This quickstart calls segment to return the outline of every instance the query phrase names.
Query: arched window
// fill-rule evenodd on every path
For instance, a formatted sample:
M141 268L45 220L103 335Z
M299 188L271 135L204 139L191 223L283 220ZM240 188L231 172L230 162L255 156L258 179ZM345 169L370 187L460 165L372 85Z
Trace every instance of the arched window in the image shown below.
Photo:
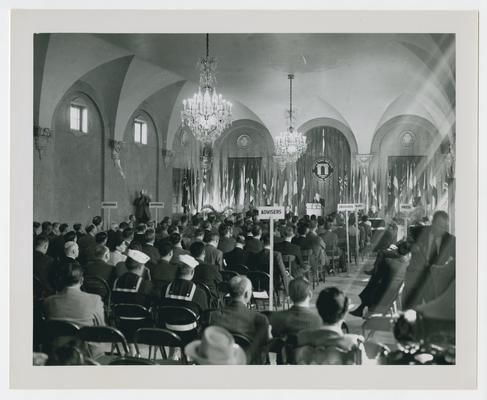
M86 133L88 132L88 109L86 103L77 97L76 99L72 100L70 104L70 129L74 131Z
M139 117L134 119L134 142L137 143L146 145L147 143L147 122Z

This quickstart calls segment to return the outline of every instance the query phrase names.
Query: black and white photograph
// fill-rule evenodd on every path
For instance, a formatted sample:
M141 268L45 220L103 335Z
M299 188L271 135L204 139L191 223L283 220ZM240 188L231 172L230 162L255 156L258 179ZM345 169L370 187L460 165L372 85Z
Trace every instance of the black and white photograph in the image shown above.
M475 97L476 70L474 12L453 14L429 13L389 14L398 26L391 31L387 13L335 13L303 13L300 18L303 29L285 29L292 12L273 15L275 27L266 19L271 13L244 14L189 12L145 13L115 12L105 27L101 22L110 12L52 11L60 25L29 26L36 13L17 11L12 37L32 46L13 50L14 59L28 72L31 97L24 105L13 91L14 110L28 114L34 131L25 132L13 123L22 145L12 145L14 171L21 166L28 179L13 181L12 211L29 210L11 229L23 249L11 279L11 308L21 296L29 311L14 314L13 343L26 342L18 362L14 361L16 387L37 387L18 375L23 365L49 388L103 387L100 382L120 388L131 388L127 373L142 377L133 389L152 379L150 387L194 388L233 387L239 373L248 388L264 388L282 381L284 386L306 388L374 388L374 376L383 376L377 387L436 388L471 387L475 371L475 305L477 281L476 247L477 179ZM78 370L90 378L71 384ZM310 29L321 17L331 25ZM124 22L138 19L143 29ZM93 15L93 29L88 29L88 15ZM168 24L157 26L157 14ZM50 380L58 372L67 379ZM17 86L22 74L13 72ZM32 251L27 246L32 228ZM27 197L17 189L27 187ZM77 24L85 17L87 26Z
M442 365L455 363L455 35L445 34L86 34L51 33L34 35L34 207L33 211L34 361L44 365L247 364L401 364Z

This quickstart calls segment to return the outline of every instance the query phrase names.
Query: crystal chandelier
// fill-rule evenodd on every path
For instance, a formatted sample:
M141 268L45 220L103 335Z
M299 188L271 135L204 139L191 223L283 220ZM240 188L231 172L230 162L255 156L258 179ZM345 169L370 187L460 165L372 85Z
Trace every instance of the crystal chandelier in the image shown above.
M290 84L290 106L288 116L288 127L286 131L281 133L274 139L275 147L275 158L280 167L284 169L287 164L295 163L306 150L307 146L306 139L301 133L294 129L293 125L294 119L294 115L292 107L292 82L294 78L294 74L289 74L288 77Z
M199 141L206 144L212 144L222 133L231 124L232 104L224 99L221 94L217 94L215 87L217 83L215 73L217 64L215 58L209 56L209 34L206 34L206 56L201 58L199 62L200 72L199 91L190 98L183 101L183 109L181 113L182 121L183 125L188 127Z

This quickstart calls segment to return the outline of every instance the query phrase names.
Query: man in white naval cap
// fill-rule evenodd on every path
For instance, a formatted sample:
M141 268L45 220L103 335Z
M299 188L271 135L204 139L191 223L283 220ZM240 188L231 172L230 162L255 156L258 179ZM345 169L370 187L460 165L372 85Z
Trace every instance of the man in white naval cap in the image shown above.
M116 304L118 303L139 304L145 307L150 307L153 301L157 301L160 297L149 280L144 279L144 274L145 264L151 259L141 251L130 249L127 254L127 258L125 262L127 270L125 273L115 280L112 292L112 302Z
M199 263L195 258L189 255L179 255L179 264L176 273L176 279L170 283L167 287L163 288L162 295L162 301L164 305L173 305L186 307L191 309L198 314L208 309L208 304L209 300L204 290L193 282L194 270Z

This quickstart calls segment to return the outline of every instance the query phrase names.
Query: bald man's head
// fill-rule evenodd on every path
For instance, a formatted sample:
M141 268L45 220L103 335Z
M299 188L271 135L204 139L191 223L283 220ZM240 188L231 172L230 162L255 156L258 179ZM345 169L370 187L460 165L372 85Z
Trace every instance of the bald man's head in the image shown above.
M252 296L252 286L251 282L247 277L243 276L235 276L229 281L230 291L230 295L233 300L241 301L247 304L250 300Z

